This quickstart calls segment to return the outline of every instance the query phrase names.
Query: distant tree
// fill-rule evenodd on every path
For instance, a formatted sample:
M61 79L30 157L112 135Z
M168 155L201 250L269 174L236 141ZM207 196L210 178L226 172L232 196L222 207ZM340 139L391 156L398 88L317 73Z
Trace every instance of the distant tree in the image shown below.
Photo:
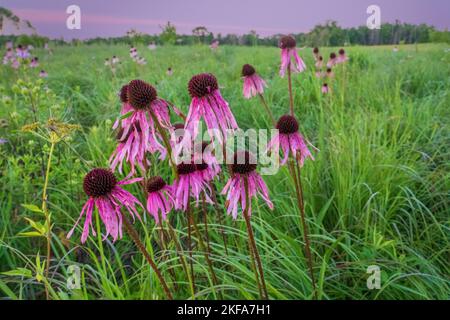
M166 22L168 23L164 26L160 26L160 27L162 30L161 34L159 36L163 44L168 44L172 45L176 43L177 39L176 27L172 24L170 22Z
M205 26L199 26L195 28L192 31L193 36L196 38L198 43L202 43L205 44L206 40L206 37L211 34L210 33Z

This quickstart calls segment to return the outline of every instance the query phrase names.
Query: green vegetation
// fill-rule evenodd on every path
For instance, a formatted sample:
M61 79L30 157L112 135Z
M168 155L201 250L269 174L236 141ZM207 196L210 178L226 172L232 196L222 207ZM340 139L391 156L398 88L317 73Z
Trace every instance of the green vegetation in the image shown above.
M315 152L315 162L307 161L303 169L304 191L319 299L448 299L450 290L449 275L450 106L450 54L444 45L402 46L395 53L390 46L345 48L351 61L336 69L336 79L330 84L332 95L321 95L321 81L314 76L311 48L300 51L308 67L308 71L293 76L296 114L300 122L300 130L321 152ZM258 99L246 100L242 97L241 66L250 62L268 83L265 97L276 118L288 112L287 80L278 76L279 48L222 46L214 53L206 46L163 46L154 51L138 46L139 51L149 62L144 66L135 64L128 56L128 45L58 46L52 56L42 49L35 52L50 77L38 80L38 70L25 68L15 71L7 66L0 66L0 137L8 142L0 145L0 297L12 299L44 299L47 282L51 299L163 299L164 294L159 282L128 236L114 243L91 236L84 246L80 246L81 227L69 241L65 237L77 218L86 199L82 186L83 176L94 166L105 167L116 142L111 128L121 109L117 92L126 81L138 78L154 84L160 96L187 112L190 100L186 85L192 75L201 72L212 72L217 76L222 92L242 128L271 128L271 123ZM265 274L270 299L312 299L311 288L293 182L286 167L275 175L265 177L275 209L270 212L262 201L253 203L252 223ZM209 207L209 237L218 285L213 285L203 253L198 247L193 255L198 299L217 298L220 291L226 299L256 299L258 294L248 252L245 224L242 217L235 221L225 214L222 197L219 213ZM163 250L159 244L159 230L151 217L143 215L146 219L134 225L167 281L176 299L191 298L190 288L172 243ZM185 244L187 232L186 216L172 211L170 218L178 239ZM381 290L367 290L367 267L376 264L381 268ZM65 282L74 265L81 269L81 289L69 290ZM43 236L51 228L52 253L49 277L45 277L47 239ZM58 130L65 130L69 137L57 143L49 139L55 127L49 118L58 118ZM103 62L114 54L123 61L114 74ZM23 130L23 126L39 121L44 139ZM153 172L169 177L171 168L166 164L151 167ZM126 188L145 203L141 190L137 184ZM223 226L228 239L228 255L225 251L220 230ZM205 228L199 218L200 208L194 211L201 233ZM48 194L46 205L42 210L43 190ZM324 48L324 57L339 48ZM168 67L173 69L172 77L165 74ZM66 123L82 126L77 131Z

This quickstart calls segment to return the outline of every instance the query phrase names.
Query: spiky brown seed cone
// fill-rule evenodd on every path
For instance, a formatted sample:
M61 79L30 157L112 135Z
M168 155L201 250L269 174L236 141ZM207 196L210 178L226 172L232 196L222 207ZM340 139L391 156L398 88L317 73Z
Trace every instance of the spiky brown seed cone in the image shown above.
M231 172L234 174L248 174L256 170L257 167L256 162L254 156L247 151L238 151L234 154L233 163L230 167L231 167Z
M204 162L203 162L199 164L196 164L196 170L198 171L202 171L207 169L208 168L208 164Z
M182 163L178 165L177 166L177 171L179 175L185 175L193 173L196 171L196 165L192 163Z
M141 80L132 80L128 85L127 95L128 101L132 107L138 110L142 110L148 108L151 104L157 97L157 92L155 88L149 84Z
M292 49L296 47L296 41L294 37L288 35L281 37L281 38L279 42L279 47L282 49Z
M330 55L330 59L335 59L336 57L336 55L333 51Z
M313 50L314 55L315 54L318 54L319 52L319 48L315 47Z
M323 57L321 56L319 56L319 60L322 61L323 61Z
M211 93L219 88L217 80L215 76L209 73L203 73L195 75L191 78L188 84L188 90L191 97L194 98L194 97L201 98Z
M249 64L244 64L242 68L242 76L246 77L247 76L251 76L255 74L256 72L255 68L251 65Z
M293 116L289 115L283 115L278 121L276 127L282 135L283 134L292 134L298 132L299 126L298 121Z
M344 49L340 49L339 51L339 55L345 55L345 50Z
M120 91L120 94L119 94L121 102L123 103L127 103L128 101L128 85L124 85L124 87L123 85Z
M155 176L147 180L146 187L146 189L148 193L156 192L161 190L162 189L166 186L166 183L161 176Z
M332 71L332 68L327 68L326 72L329 73L333 72Z
M117 180L111 170L107 169L99 168L95 168L88 173L85 177L83 183L83 188L86 194L91 197L99 197L104 196L110 193L117 184Z

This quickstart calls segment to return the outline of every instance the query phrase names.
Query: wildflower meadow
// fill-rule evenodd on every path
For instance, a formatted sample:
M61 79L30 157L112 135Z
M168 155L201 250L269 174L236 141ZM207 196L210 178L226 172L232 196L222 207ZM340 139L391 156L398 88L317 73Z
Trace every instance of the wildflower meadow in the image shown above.
M449 114L450 56L446 44L426 44L387 46L306 47L288 34L279 38L278 47L268 46L198 45L53 44L31 48L24 44L8 42L0 50L3 57L0 73L0 297L7 299L151 299L221 299L316 300L447 299L449 294Z

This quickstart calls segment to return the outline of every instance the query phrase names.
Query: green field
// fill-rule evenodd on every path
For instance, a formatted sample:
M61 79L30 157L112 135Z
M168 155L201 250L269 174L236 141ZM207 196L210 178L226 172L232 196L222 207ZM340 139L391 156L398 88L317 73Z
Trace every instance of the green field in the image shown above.
M349 63L336 69L331 95L321 95L321 81L314 76L312 51L309 47L299 52L309 68L306 72L293 75L295 107L301 131L320 151L315 152L315 162L307 161L302 171L307 218L311 235L315 275L317 282L319 299L449 299L449 255L450 79L450 54L445 45L402 46L396 54L391 47L348 47ZM23 69L16 71L0 65L0 137L9 140L0 146L0 298L25 299L45 299L45 282L50 289L50 299L165 299L162 287L127 235L114 243L91 236L84 246L80 245L81 226L69 241L65 239L87 199L82 187L83 176L93 167L106 167L110 156L116 145L112 124L118 116L121 104L116 94L123 84L133 79L141 79L155 85L160 96L173 103L186 113L190 102L187 84L192 75L209 71L217 76L223 97L228 101L241 128L271 128L271 123L258 99L245 100L242 95L241 67L245 63L253 64L268 84L265 96L276 117L288 113L289 100L286 78L280 78L277 71L280 61L279 48L222 46L215 54L206 46L159 47L156 51L136 47L149 63L141 67L130 60L127 46L82 46L57 46L51 56L39 48L35 52L50 77L38 81L38 70ZM271 212L262 200L254 201L252 222L263 267L270 299L313 299L304 249L302 231L292 180L285 166L276 175L265 177L275 209ZM219 198L220 211L209 208L209 236L212 260L219 283L214 285L200 248L196 246L193 256L196 279L196 299L216 299L222 294L225 299L257 299L259 295L249 255L246 228L242 215L235 221L225 214L223 198ZM51 160L47 184L48 206L52 223L52 256L48 279L44 279L43 263L46 259L46 238L20 235L34 230L26 218L45 225L45 217L33 205L41 207L43 193L50 147L48 142L22 130L23 126L37 121L44 123L51 117L82 126L65 141L57 143ZM159 231L152 218L142 213L146 218L135 226L166 279L175 299L191 299L191 290L172 243L163 249L159 244ZM170 220L181 243L185 244L187 225L184 213L171 212ZM367 289L367 267L377 264L381 271L381 289ZM76 265L81 269L81 289L70 290L65 286L70 267ZM167 177L171 175L169 164L154 162L150 172ZM118 55L122 62L115 75L104 64L104 59ZM136 184L125 188L146 203L141 191ZM227 235L228 251L226 255L220 231L223 226ZM199 208L193 212L203 233ZM339 48L323 48L324 57ZM165 75L168 66L174 70L173 76ZM225 182L216 182L219 192Z

